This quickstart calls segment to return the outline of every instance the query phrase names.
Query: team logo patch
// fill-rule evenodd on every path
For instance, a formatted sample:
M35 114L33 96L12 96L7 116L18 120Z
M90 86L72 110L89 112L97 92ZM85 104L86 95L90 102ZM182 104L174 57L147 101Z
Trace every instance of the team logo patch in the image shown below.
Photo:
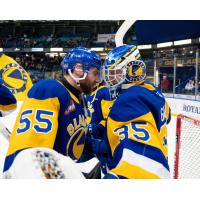
M80 128L76 131L73 134L70 138L70 139L67 145L66 151L66 155L71 157L73 159L78 160L81 156L84 148L85 138L86 137L85 133L85 129L86 128L82 127Z
M66 112L63 114L68 115L72 112L75 111L75 106L73 100L71 100L69 104L69 105L65 111Z
M143 80L146 75L146 68L145 64L142 61L138 60L134 60L136 61L132 61L127 64L127 78L129 81L133 81L136 82L142 80Z
M0 70L0 77L2 77L3 81L3 85L4 85L14 94L16 94L20 92L24 92L26 89L27 84L28 80L28 79L27 75L25 71L19 64L15 63L12 63L5 66L5 67Z

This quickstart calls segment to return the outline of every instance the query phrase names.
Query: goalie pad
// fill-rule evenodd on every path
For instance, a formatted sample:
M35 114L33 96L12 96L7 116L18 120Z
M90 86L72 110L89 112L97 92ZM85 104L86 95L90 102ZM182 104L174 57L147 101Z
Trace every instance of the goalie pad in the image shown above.
M18 154L13 162L13 163L8 171L4 172L4 173L3 177L7 179L11 178L14 179L20 178L21 179L82 179L86 178L84 176L75 162L69 157L64 156L51 149L47 148L30 148L22 151Z

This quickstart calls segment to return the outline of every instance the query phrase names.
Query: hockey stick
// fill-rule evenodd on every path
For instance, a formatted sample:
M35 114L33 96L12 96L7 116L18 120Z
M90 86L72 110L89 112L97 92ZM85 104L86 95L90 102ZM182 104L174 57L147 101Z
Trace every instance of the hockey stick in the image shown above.
M137 20L127 20L123 22L123 23L118 30L115 36L115 41L116 47L123 45L123 39L126 33L129 29L135 22Z
M7 140L9 141L11 133L7 127L0 121L0 131Z

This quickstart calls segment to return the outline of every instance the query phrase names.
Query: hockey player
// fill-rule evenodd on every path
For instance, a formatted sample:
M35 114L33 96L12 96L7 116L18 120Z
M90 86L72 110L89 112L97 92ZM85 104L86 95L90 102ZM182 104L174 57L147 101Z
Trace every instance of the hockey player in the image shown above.
M140 178L138 179L146 178L170 178L167 156L167 124L170 120L170 109L164 97L151 82L145 81L146 73L146 68L144 63L141 59L139 51L136 46L128 45L124 45L115 48L109 53L103 68L103 74L104 80L109 87L114 88L122 87L121 93L115 101L108 116L107 125L107 138L110 150L109 169L109 173L103 178Z
M17 102L15 97L14 96L10 91L8 88L3 85L2 84L3 81L0 77L0 117L3 117L7 115L8 114L9 114L15 110L17 106Z
M78 160L82 153L84 147L86 131L86 123L82 101L83 94L81 93L89 94L94 86L99 82L99 72L101 65L100 57L94 52L88 49L79 47L73 49L66 54L61 64L64 71L64 76L62 82L54 80L46 80L40 81L33 86L28 93L28 97L24 102L18 116L12 133L3 171L9 170L16 156L21 152L27 148L42 147L52 149L57 152L74 160Z

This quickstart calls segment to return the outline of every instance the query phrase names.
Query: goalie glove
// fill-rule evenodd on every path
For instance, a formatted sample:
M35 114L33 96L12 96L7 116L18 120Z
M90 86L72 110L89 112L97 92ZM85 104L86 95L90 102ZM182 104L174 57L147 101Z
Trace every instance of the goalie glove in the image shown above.
M8 171L4 172L4 173L3 177L8 179L9 178L18 178L22 179L25 178L32 179L30 178L37 179L41 179L39 178L46 179L82 179L86 178L84 176L75 162L69 157L64 156L51 149L47 148L30 148L22 151L18 154L13 162L13 163Z

